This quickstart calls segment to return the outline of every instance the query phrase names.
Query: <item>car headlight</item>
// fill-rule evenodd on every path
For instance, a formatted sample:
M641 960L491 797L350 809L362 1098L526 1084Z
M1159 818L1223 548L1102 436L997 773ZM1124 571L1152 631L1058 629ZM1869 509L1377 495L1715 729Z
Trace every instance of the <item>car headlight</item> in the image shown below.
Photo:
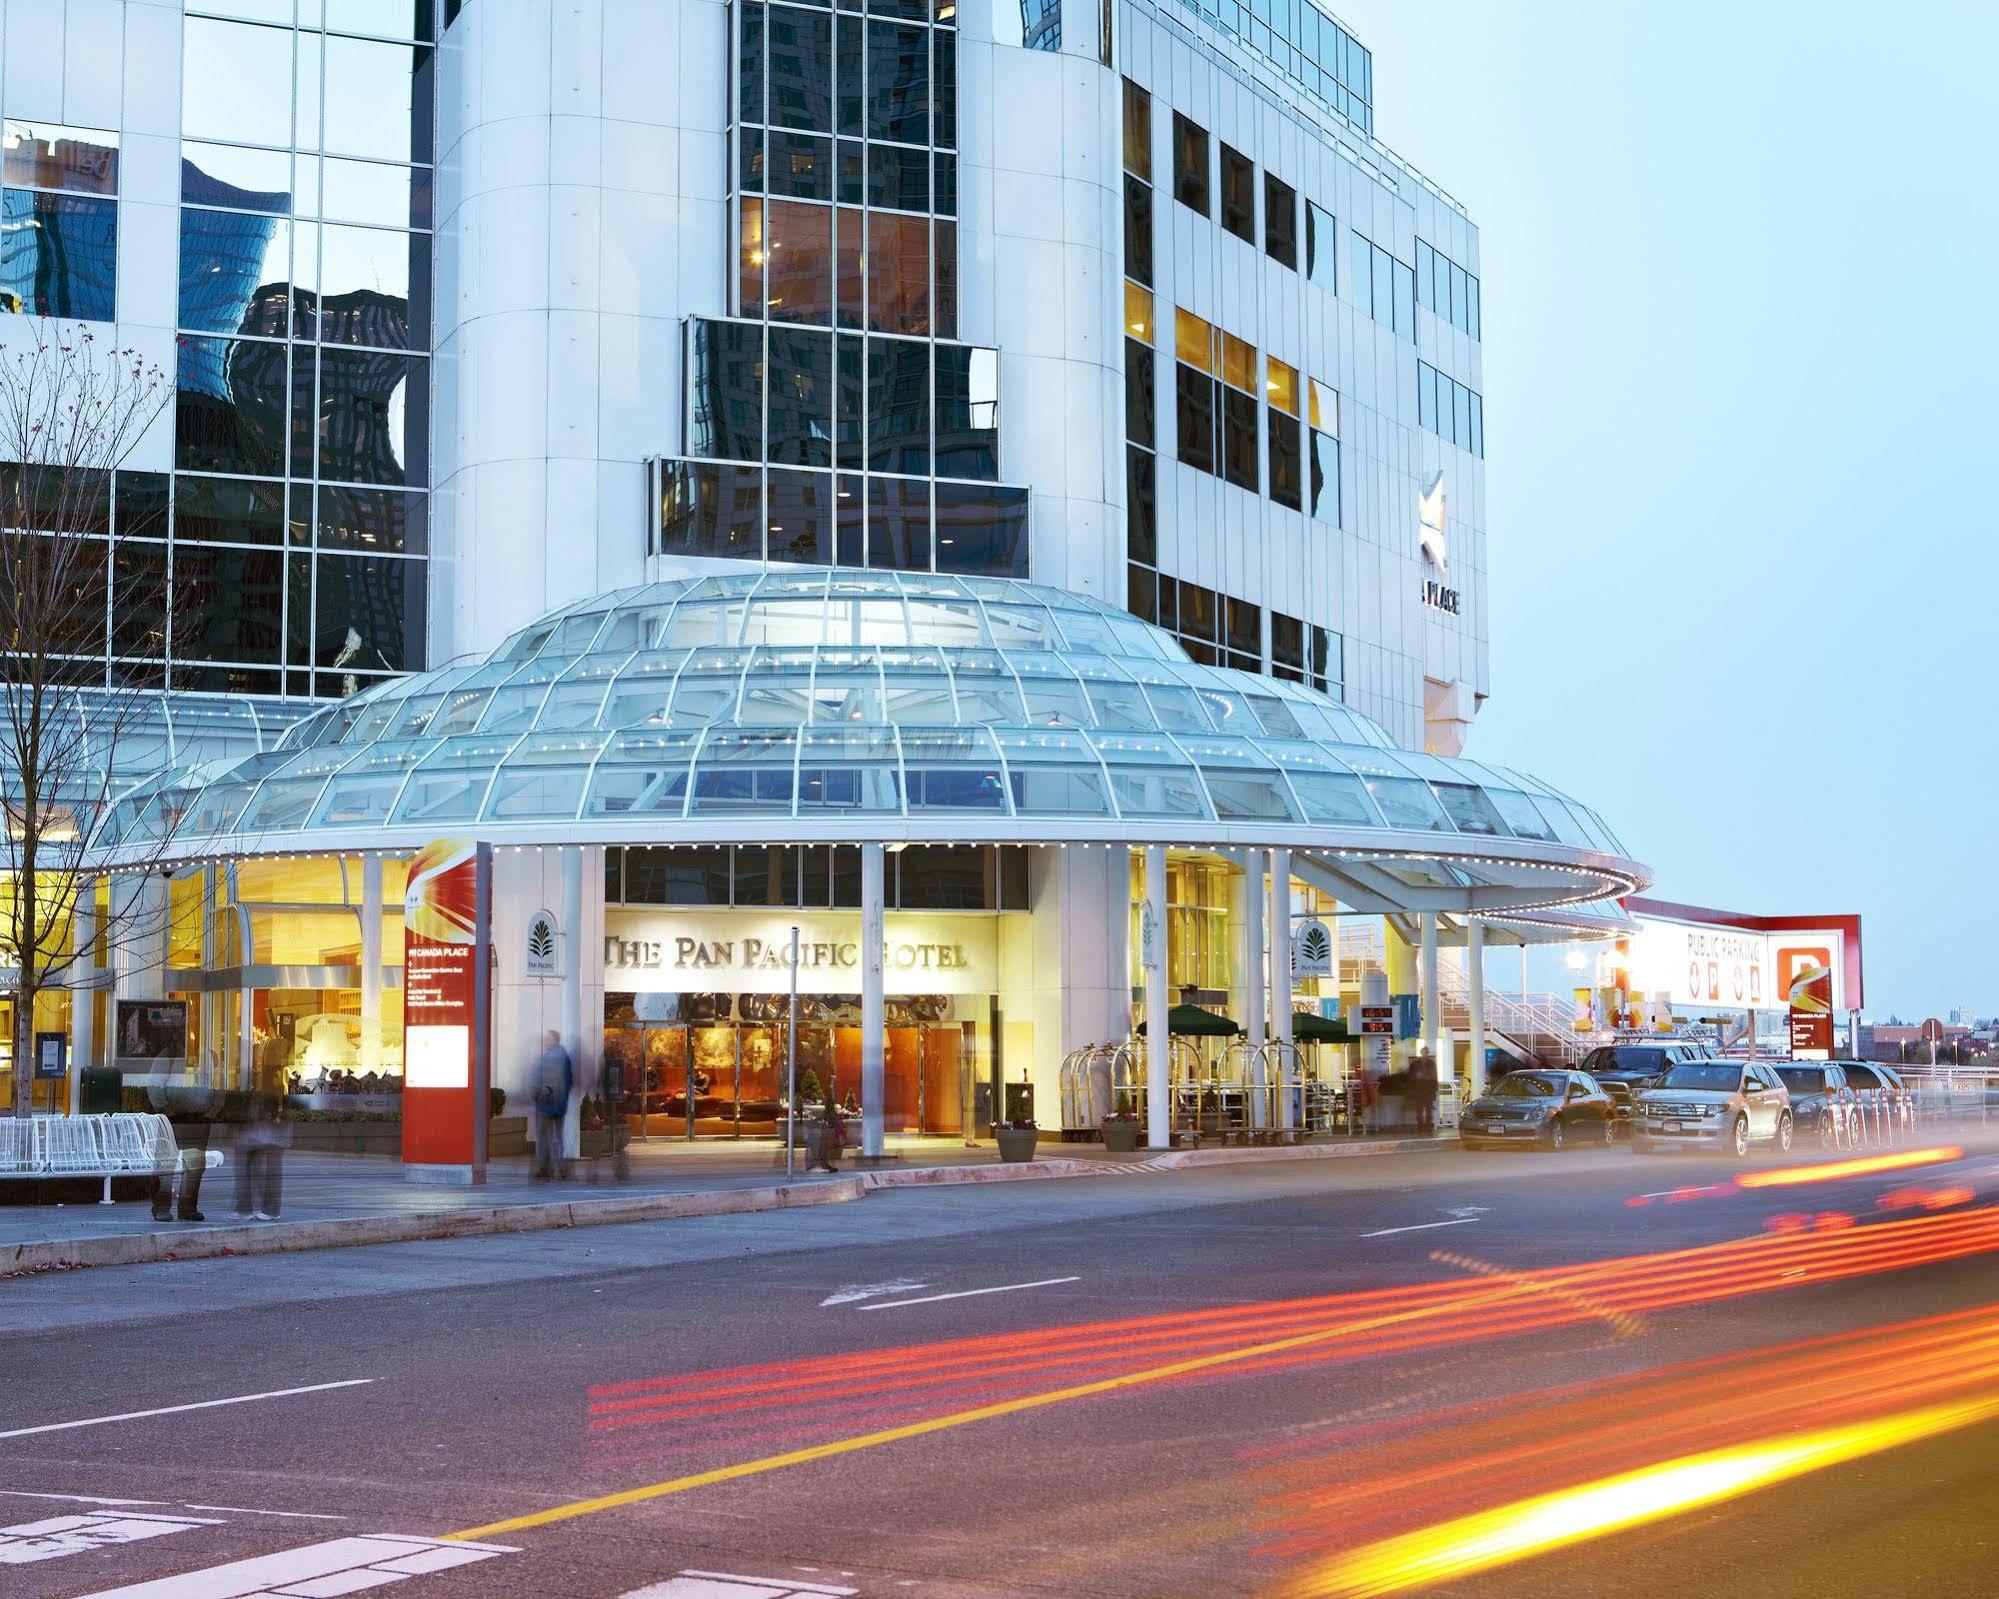
M1723 1112L1724 1107L1712 1104L1706 1104L1701 1107L1701 1115L1706 1119L1712 1119L1720 1116Z

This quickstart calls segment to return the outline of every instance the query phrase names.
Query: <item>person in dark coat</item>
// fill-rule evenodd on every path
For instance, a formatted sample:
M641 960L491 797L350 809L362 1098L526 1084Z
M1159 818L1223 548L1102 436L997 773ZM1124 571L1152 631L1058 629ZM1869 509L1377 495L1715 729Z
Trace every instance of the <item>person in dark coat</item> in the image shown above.
M1415 1056L1408 1069L1406 1080L1408 1098L1415 1117L1416 1131L1420 1134L1432 1134L1435 1126L1435 1105L1439 1082L1437 1060L1428 1050L1424 1049Z
M575 1085L573 1061L556 1030L545 1033L544 1048L537 1065L533 1093L535 1120L535 1156L533 1176L535 1181L567 1180L569 1173L563 1147L565 1122Z

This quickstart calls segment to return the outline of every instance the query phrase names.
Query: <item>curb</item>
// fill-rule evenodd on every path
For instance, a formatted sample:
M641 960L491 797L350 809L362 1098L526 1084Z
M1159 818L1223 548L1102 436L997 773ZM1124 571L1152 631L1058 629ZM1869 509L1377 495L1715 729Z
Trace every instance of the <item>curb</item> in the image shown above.
M271 1225L215 1227L196 1232L147 1232L104 1237L33 1242L0 1249L0 1276L95 1266L136 1265L370 1245L524 1233L653 1220L710 1217L849 1202L865 1197L865 1178L845 1177L808 1184L497 1207L411 1216L359 1217Z
M343 1218L271 1225L214 1227L195 1232L146 1232L0 1246L0 1277L97 1266L127 1266L396 1243L514 1234L667 1219L691 1219L852 1202L878 1191L1019 1181L1150 1174L1206 1166L1384 1155L1438 1148L1444 1141L1426 1138L1347 1144L1201 1149L1136 1155L1133 1159L1055 1157L1026 1163L878 1170L813 1182L691 1193L640 1195L423 1214Z

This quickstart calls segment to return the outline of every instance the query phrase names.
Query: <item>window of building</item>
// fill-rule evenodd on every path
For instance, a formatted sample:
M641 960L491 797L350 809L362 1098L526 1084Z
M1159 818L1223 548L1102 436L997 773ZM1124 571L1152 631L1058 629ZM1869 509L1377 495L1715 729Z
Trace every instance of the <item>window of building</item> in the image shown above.
M1273 611L1270 620L1270 644L1271 676L1289 681L1303 682L1306 675L1306 635L1304 622L1295 617Z
M1419 425L1476 456L1483 458L1483 430L1482 397L1426 363L1419 362L1418 375Z
M1313 519L1332 527L1340 527L1339 395L1329 386L1311 379L1309 394L1308 422L1309 472L1306 509Z
M1157 552L1156 459L1151 452L1134 444L1128 444L1126 449L1127 465L1127 549L1130 560L1156 566Z
M1267 255L1295 271L1298 265L1297 242L1297 198L1295 190L1274 176L1265 174L1265 247Z
M1219 421L1218 386L1214 378L1184 360L1176 364L1176 427L1179 461L1211 474L1217 470L1217 441Z
M1254 493L1260 490L1260 472L1258 458L1258 408L1255 395L1224 386L1223 392L1223 474L1225 481Z
M1255 170L1253 162L1224 142L1220 145L1221 223L1228 232L1253 245L1255 241Z
M1178 201L1205 216L1210 215L1210 173L1209 136L1206 130L1176 111L1173 118L1174 156L1174 194Z
M1303 507L1301 428L1299 418L1298 374L1295 369L1273 357L1267 357L1265 389L1269 407L1268 429L1269 497L1274 501L1295 510Z
M120 146L118 133L7 119L0 140L0 266L0 311L92 321L116 319L117 204Z
M1151 179L1151 103L1149 94L1129 79L1124 79L1123 85L1123 163L1125 172L1149 185Z
M1352 234L1352 260L1348 289L1358 307L1367 315L1392 329L1397 335L1413 342L1415 335L1415 270L1356 232Z
M1338 284L1335 219L1330 213L1309 200L1306 204L1306 277L1330 293L1337 292Z
M1419 303L1475 339L1481 338L1479 306L1479 280L1419 238L1417 244L1415 276Z
M1150 449L1156 447L1155 389L1156 385L1156 357L1151 345L1127 337L1125 345L1126 410L1127 438Z
M1125 180L1124 241L1125 270L1128 276L1146 285L1153 283L1153 192L1151 187L1128 175Z

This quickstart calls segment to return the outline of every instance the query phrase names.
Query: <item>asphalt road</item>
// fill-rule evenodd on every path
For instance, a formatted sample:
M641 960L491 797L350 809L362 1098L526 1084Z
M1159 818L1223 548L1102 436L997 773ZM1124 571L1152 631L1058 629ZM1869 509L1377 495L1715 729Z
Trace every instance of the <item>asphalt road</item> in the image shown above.
M870 1596L1322 1595L1414 1591L1461 1596L1897 1596L1990 1599L1999 1529L1999 1427L1975 1406L1999 1393L1996 1146L1964 1138L1969 1156L1839 1181L1744 1189L1729 1162L1608 1152L1392 1157L882 1194L858 1205L745 1217L83 1273L0 1283L9 1383L0 1418L0 1596L320 1599L393 1585L413 1599L479 1594L735 1599L850 1592ZM1709 1462L1685 1511L1485 1569L1451 1569L1482 1512L1525 1526L1521 1501L1693 1458ZM1687 1473L1541 1512L1560 1542L1592 1519L1691 1493ZM1714 1452L1810 1432L1812 1448L1719 1465Z

